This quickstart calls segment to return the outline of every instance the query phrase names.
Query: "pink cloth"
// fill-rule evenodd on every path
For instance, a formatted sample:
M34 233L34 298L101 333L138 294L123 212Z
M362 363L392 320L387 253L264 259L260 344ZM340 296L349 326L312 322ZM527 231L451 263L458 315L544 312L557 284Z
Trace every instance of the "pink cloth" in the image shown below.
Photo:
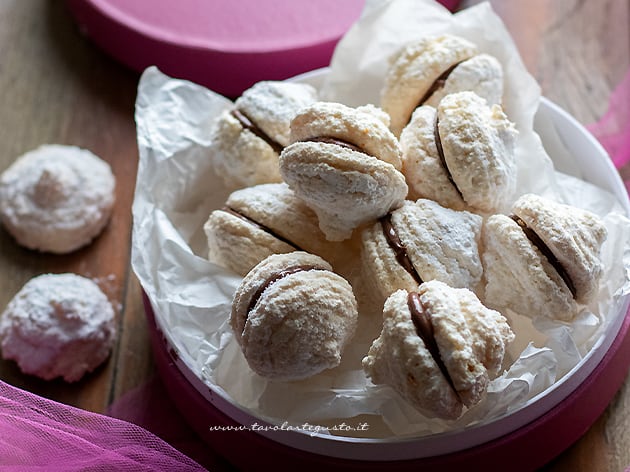
M93 413L58 403L18 389L0 381L0 468L3 472L38 471L54 472L69 471L152 471L156 472L171 471L205 471L203 467L148 431L136 425L106 416Z

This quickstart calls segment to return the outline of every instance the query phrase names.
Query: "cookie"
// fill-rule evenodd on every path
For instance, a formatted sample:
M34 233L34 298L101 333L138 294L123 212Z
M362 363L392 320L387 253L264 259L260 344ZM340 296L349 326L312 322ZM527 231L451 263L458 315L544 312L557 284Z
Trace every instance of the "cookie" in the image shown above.
M534 194L527 194L520 197L513 205L511 217L500 215L491 216L483 226L482 241L485 248L482 257L486 282L484 301L487 305L497 309L508 309L533 318L540 316L567 321L573 319L583 305L587 304L596 297L602 272L600 252L607 235L606 229L599 217L589 211L556 202Z
M498 105L488 106L484 99L472 92L465 91L447 95L442 99L437 108L422 106L415 111L411 121L402 132L400 142L403 155L403 168L410 190L410 197L433 199L450 208L492 213L501 211L511 202L516 186L517 170L514 156L517 131Z
M460 91L473 91L487 100L491 104L500 104L503 93L503 69L497 59L487 54L480 54L476 46L466 39L451 35L425 37L406 46L392 59L381 93L381 107L391 116L391 128L395 135L399 137L403 128L407 125L414 110L419 106L426 105L436 106L445 95Z
M68 253L87 245L102 232L110 218L115 201L115 178L108 163L87 150L73 146L55 145L44 145L19 157L0 177L0 220L6 229L15 239L17 243L29 249L60 254Z
M68 382L77 381L102 363L109 355L115 339L114 311L107 297L93 281L78 275L68 274L43 274L28 281L9 303L0 318L0 343L3 358L15 360L22 372L48 380L61 377Z
M482 305L474 293L464 288L456 289L438 281L430 281L423 284L415 291L397 290L386 301L383 312L383 325L381 334L373 343L362 362L365 371L375 384L388 384L414 407L427 416L451 420L459 417L465 409L476 405L486 394L489 381L500 372L508 343L514 339L514 334L503 315Z
M306 378L339 365L343 349L355 333L358 314L356 300L351 287L346 280L333 272L330 265L320 257L303 252L271 255L256 266L245 276L234 296L230 321L233 332L251 369L259 375L269 379L286 381Z
M211 213L204 227L208 242L208 259L243 276L257 264L271 254L289 252L299 250L316 253L326 257L330 255L325 237L319 229L317 217L313 211L294 195L287 185L283 183L263 184L235 191L227 199L224 207Z
M314 210L318 217L320 227L328 240L337 241L348 239L356 227L375 220L401 205L407 194L408 189L404 177L399 171L401 164L400 150L396 139L387 127L388 117L382 110L370 105L352 109L339 103L319 102L300 111L291 123L291 136L292 144L285 148L280 157L280 171L284 180L304 202Z
M362 248L361 257L364 277L368 278L384 300L397 289L416 290L419 284L431 280L439 280L453 287L461 287L476 290L481 282L482 274L482 265L478 247L481 233L482 217L466 211L457 211L443 207L431 200L421 199L415 202L406 201L402 207L390 213L361 233Z
M289 144L290 122L298 110L316 101L318 93L311 85L277 81L263 81L257 83L247 90L236 100L233 108L224 112L217 120L213 133L212 140L215 151L214 165L217 173L229 188L238 188L281 181L278 166L278 157L282 149Z

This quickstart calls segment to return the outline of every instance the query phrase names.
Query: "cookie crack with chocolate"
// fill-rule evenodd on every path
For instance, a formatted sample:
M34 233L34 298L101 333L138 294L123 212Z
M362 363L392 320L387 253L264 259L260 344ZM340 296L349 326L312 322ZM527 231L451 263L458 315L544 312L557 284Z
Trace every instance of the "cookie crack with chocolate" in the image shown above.
M513 214L509 217L516 222L530 242L540 251L550 264L560 276L571 293L574 299L576 298L576 290L575 285L572 280L566 269L553 253L552 251L533 229L528 226L526 222L516 215Z
M438 345L436 340L431 317L423 307L422 301L419 293L415 292L409 292L408 297L408 307L410 311L411 319L418 335L422 340L428 351L455 394L459 399L459 394L456 389L446 366L441 358Z
M391 217L392 217L391 213L388 213L379 220L382 228L383 234L389 246L393 251L397 261L412 277L418 284L422 284L423 281L414 266L409 256L406 248L402 242L396 230L393 225Z
M364 149L351 142L337 138L326 136L321 136L319 137L314 137L303 140L300 142L319 142L328 144L332 144L357 152L373 157L377 157L369 153Z
M462 200L466 201L465 200L461 191L458 186L454 180L451 172L446 161L443 149L441 138L439 131L439 118L436 112L436 116L434 124L434 138L436 146L439 159L443 169L445 170L448 180L452 185Z
M242 111L236 108L231 111L231 115L240 123L243 128L248 130L267 143L276 153L280 154L284 147L279 143L273 139L267 134L249 117Z
M454 70L458 66L465 61L459 61L449 67L438 76L430 86L422 97L419 102L418 107L423 105L434 93L443 88L446 82L451 74Z
M245 318L246 319L248 318L250 313L252 312L262 296L263 293L272 285L287 276L301 272L313 270L322 270L321 268L314 265L296 265L298 266L288 267L271 275L266 279L263 282L257 289L252 296L248 305Z
M287 244L295 249L299 251L303 250L293 242L279 234L270 228L249 217L242 212L228 206L224 206L221 210L243 220L252 225L272 236L277 239Z

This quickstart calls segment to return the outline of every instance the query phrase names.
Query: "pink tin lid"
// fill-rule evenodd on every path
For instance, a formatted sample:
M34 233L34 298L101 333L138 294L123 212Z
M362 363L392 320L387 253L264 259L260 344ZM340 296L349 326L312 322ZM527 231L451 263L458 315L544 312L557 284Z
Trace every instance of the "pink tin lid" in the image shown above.
M360 15L366 0L134 0L66 0L67 4L83 31L106 52L131 68L140 71L154 64L163 72L171 76L191 80L229 97L235 97L259 80L281 80L328 65L335 46L340 38ZM454 8L459 1L441 0L450 8Z

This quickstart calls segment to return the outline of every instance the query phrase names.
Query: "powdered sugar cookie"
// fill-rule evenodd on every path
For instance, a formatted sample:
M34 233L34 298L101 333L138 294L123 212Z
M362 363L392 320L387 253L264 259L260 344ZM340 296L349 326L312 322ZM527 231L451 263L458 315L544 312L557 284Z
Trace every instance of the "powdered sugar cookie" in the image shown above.
M431 200L421 199L415 202L408 201L400 208L390 213L371 226L365 229L361 234L362 246L361 258L364 277L371 280L384 301L391 293L399 289L415 290L420 283L432 280L439 280L455 287L476 290L480 284L482 275L482 267L479 248L482 223L482 217L466 211L457 211L446 208Z
M46 380L62 377L69 382L77 381L85 374L92 371L109 356L115 337L114 311L107 297L93 281L78 275L69 274L47 274L36 277L27 282L9 303L0 318L0 343L3 358L15 360L24 373L37 376Z
M235 191L228 198L223 208L213 211L204 226L209 248L208 259L243 276L257 264L271 254L301 250L327 257L327 242L323 234L319 229L317 217L313 211L299 199L293 193L284 182L275 184L263 184Z
M0 219L9 233L24 247L44 252L67 253L87 245L101 232L109 220L115 200L115 179L108 164L89 151L72 146L54 145L45 145L18 158L0 177Z
M216 151L214 163L217 173L225 182L229 188L240 188L259 184L281 182L278 167L278 157L282 149L289 144L290 122L298 110L317 101L317 92L311 85L276 81L261 81L245 91L235 102L234 108L223 113L218 119L212 138Z
M500 371L507 345L514 339L514 334L503 316L498 312L484 307L474 293L466 289L456 289L438 281L430 281L423 284L415 291L400 290L393 293L386 301L383 312L383 326L381 334L373 343L367 355L363 360L363 367L374 383L389 385L412 405L426 415L455 420L461 415L464 408L474 406L485 396L489 380Z
M496 309L507 308L530 317L544 316L564 320L571 320L579 311L581 306L586 305L596 296L602 272L601 247L607 236L607 231L601 220L594 214L585 210L556 202L534 194L526 194L518 198L512 209L512 216L492 215L484 225L482 239L485 249L482 257L486 282L484 303Z
M491 104L500 104L503 92L503 69L497 59L487 54L479 54L477 47L468 40L452 35L429 36L406 46L393 58L381 94L381 106L391 117L391 128L395 135L399 136L403 128L407 125L414 110L421 105L437 106L441 99L447 94L466 90L475 92L484 98Z
M280 158L280 170L283 178L299 198L312 208L318 216L319 225L329 241L341 241L349 238L355 228L362 224L373 221L401 205L407 194L408 189L404 177L399 171L401 167L400 151L397 140L387 128L388 118L383 111L370 105L354 109L338 103L318 102L298 113L291 124L291 145L284 149Z
M412 196L433 199L445 206L457 209L468 209L485 213L499 212L509 207L516 185L517 172L514 154L517 132L513 123L509 121L499 105L488 106L484 99L472 92L467 91L450 94L444 97L436 108L427 105L419 108L414 113L411 121L403 130L400 141L403 154L403 171L407 179Z
M253 371L264 377L277 380L294 380L306 378L338 365L344 348L354 334L358 318L357 304L352 288L346 280L333 272L331 266L320 257L303 252L271 255L256 266L245 276L234 297L231 316L231 327L248 363Z

